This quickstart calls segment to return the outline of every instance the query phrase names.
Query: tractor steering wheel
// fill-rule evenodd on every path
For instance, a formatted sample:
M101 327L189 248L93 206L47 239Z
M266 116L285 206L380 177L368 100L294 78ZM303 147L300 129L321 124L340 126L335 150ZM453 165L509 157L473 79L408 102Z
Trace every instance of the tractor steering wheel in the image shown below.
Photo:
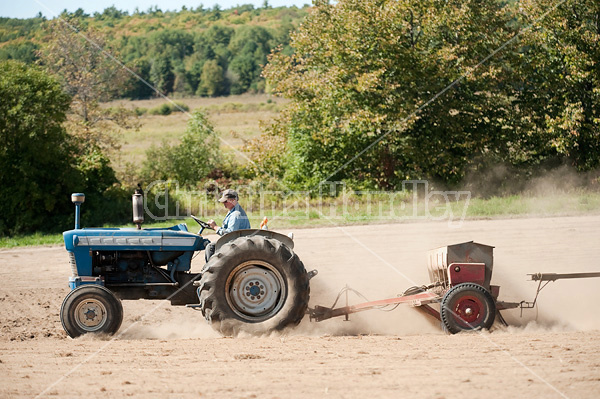
M205 229L209 229L213 230L211 226L207 223L199 219L193 215L190 215L192 219L198 223L201 227L201 229L198 234L201 235L204 230Z

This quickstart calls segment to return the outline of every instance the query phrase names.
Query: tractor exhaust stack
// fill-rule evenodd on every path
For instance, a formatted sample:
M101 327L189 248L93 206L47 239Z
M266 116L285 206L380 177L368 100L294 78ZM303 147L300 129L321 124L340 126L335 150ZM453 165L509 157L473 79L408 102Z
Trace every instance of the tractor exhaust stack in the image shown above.
M143 206L144 202L143 195L143 191L138 183L138 187L132 196L133 218L133 223L137 225L137 229L139 230L141 229L141 225L144 221L144 211Z

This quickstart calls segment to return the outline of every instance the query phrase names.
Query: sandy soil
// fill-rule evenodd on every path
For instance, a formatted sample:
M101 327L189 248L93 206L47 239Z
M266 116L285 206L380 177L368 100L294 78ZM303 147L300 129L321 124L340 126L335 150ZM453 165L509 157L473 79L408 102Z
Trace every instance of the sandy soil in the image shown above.
M526 311L521 319L518 309L504 312L512 327L487 332L449 336L442 333L438 323L405 306L391 312L371 311L352 316L349 322L338 319L315 324L305 320L296 329L268 337L220 338L204 321L200 313L159 301L124 301L125 319L119 335L108 340L95 337L66 338L57 315L63 298L68 292L69 265L63 247L0 250L0 397L123 397L291 398L308 397L352 398L357 397L480 398L484 397L571 398L597 398L600 391L600 315L597 309L600 298L600 279L553 282L541 292L539 310ZM320 228L295 231L296 251L309 269L319 269L319 274L312 282L311 304L330 305L346 283L371 299L392 297L411 286L428 283L425 255L429 248L471 240L496 246L493 283L501 285L500 299L511 301L532 300L537 284L526 280L526 273L541 272L599 271L600 216L467 221L459 228L451 228L445 222L426 222L386 225ZM193 269L198 270L203 265L198 256Z

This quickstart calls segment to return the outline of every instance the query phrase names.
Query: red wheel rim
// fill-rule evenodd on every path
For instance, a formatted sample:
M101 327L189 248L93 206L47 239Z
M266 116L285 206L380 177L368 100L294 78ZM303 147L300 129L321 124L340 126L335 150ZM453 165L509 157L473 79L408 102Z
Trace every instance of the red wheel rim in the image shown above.
M477 327L485 318L485 305L478 296L466 295L457 299L457 300L452 308L453 316L458 323L469 328Z

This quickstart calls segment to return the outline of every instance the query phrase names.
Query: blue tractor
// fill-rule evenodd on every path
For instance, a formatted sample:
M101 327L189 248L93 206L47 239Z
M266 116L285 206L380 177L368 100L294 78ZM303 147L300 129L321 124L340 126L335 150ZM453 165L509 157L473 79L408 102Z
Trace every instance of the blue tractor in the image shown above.
M317 271L307 273L303 264L293 250L293 240L288 236L268 230L239 230L221 237L215 244L215 251L199 273L191 273L191 261L196 253L205 249L211 241L201 236L208 224L192 216L200 226L199 234L189 232L185 223L166 228L140 228L143 221L143 195L138 191L133 196L133 209L135 228L80 228L80 208L85 199L84 193L72 194L72 201L75 205L75 229L63 232L65 246L69 256L72 274L69 280L70 292L63 301L60 312L61 322L68 335L74 338L89 333L112 334L117 332L123 320L122 300L151 299L168 299L172 305L199 308L208 322L223 335L234 336L243 331L253 334L262 334L299 324L307 310L309 297L309 280Z

